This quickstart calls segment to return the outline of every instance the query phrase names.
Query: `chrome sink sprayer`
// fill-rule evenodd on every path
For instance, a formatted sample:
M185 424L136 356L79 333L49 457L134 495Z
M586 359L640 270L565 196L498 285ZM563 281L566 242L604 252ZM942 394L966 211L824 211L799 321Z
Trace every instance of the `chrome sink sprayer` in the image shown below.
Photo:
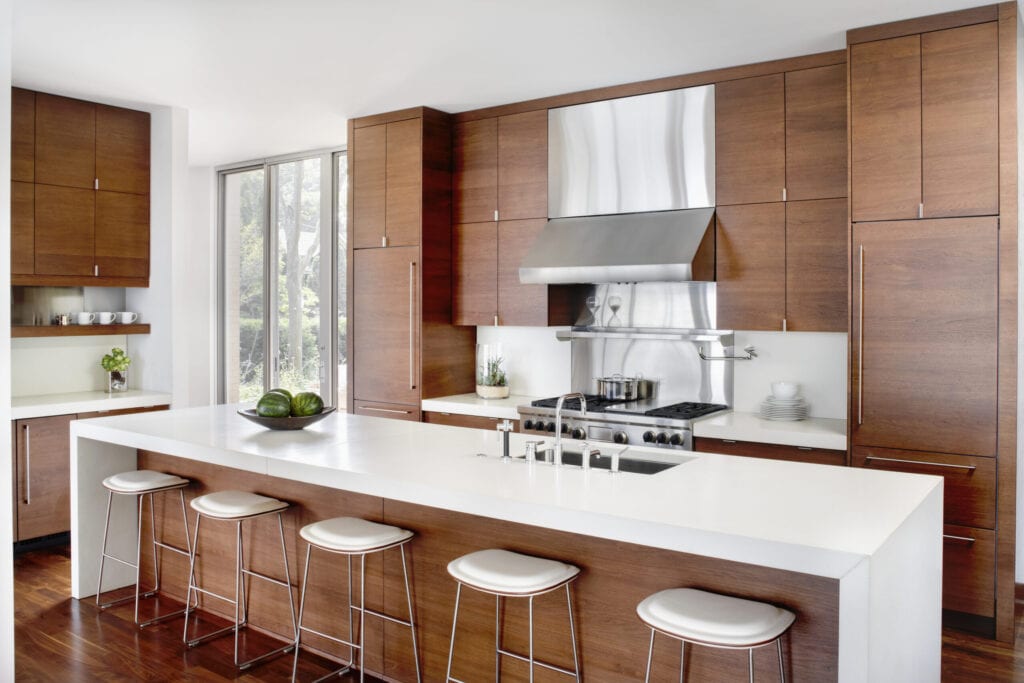
M562 444L561 440L562 430L561 413L565 399L570 398L579 398L581 414L585 417L587 409L586 397L580 392L573 392L562 395L558 399L555 411L555 432L554 455L554 466L562 466Z

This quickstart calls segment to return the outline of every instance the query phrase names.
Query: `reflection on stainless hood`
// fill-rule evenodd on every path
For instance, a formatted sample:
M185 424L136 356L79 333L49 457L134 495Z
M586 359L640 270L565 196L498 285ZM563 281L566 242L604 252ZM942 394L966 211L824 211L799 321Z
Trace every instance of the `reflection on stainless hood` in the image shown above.
M714 209L702 208L659 212L550 219L531 247L519 269L521 282L543 284L670 281L714 281Z

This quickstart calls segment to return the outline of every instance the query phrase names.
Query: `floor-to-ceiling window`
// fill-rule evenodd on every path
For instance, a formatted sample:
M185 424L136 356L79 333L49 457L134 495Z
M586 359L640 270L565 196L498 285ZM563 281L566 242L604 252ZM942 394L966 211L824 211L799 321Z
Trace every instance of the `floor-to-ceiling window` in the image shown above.
M227 402L253 401L270 388L281 387L294 391L316 391L331 405L345 405L336 399L340 393L338 368L345 356L344 273L344 200L347 196L345 152L330 151L289 156L222 169L220 173L221 260L220 399Z

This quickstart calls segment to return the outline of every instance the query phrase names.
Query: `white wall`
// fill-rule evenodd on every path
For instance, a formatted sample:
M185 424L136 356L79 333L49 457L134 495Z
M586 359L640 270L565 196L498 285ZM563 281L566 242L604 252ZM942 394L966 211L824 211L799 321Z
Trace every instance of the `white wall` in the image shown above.
M570 343L555 340L556 328L488 326L477 327L477 343L500 343L506 360L510 391L514 394L537 397L547 397L569 392L571 384L571 360Z
M13 556L10 551L13 541L11 458L10 439L0 439L0 548L8 550L0 553L0 680L14 681L14 623ZM0 245L10 245L10 103L12 27L12 4L10 0L0 0ZM3 333L0 337L0 388L9 386L10 378L10 337ZM9 248L4 248L0 253L4 255L0 260L0 291L8 292L10 285L10 269ZM1 296L0 301L0 330L8 330L10 326L10 296ZM7 391L0 389L0 423L7 424L10 419L10 397Z
M49 394L105 390L107 386L107 374L100 365L101 358L114 347L128 349L128 338L123 335L105 336L34 338L22 338L11 340L11 396L18 397ZM133 361L129 371L129 389L147 388L140 383L136 371L136 359L129 354Z
M811 417L847 419L847 335L842 333L798 332L766 332L736 331L735 348L738 354L746 345L753 345L758 355L753 361L738 361L734 363L734 409L743 412L758 412L762 402L770 392L771 382L780 380L798 382L801 386L801 393L808 402Z
M172 392L172 278L178 277L172 270L172 238L184 225L187 201L188 113L183 108L157 107L151 111L151 201L150 286L146 288L130 288L126 294L126 306L128 310L143 312L145 320L151 327L150 335L134 335L128 339L127 351L132 360L130 379L132 387L155 391Z
M216 344L216 255L217 251L215 173L211 167L189 167L187 177L188 183L184 219L175 231L173 241L173 327L172 371L174 407L186 407L208 405L215 402Z

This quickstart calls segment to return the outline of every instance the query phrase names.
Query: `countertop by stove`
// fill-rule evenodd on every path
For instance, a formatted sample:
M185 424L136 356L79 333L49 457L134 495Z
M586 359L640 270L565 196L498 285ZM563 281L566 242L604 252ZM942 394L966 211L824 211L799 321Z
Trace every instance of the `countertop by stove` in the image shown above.
M91 391L16 397L12 398L11 419L24 419L60 415L138 408L171 404L171 393L140 390L130 390L112 394L105 391Z

